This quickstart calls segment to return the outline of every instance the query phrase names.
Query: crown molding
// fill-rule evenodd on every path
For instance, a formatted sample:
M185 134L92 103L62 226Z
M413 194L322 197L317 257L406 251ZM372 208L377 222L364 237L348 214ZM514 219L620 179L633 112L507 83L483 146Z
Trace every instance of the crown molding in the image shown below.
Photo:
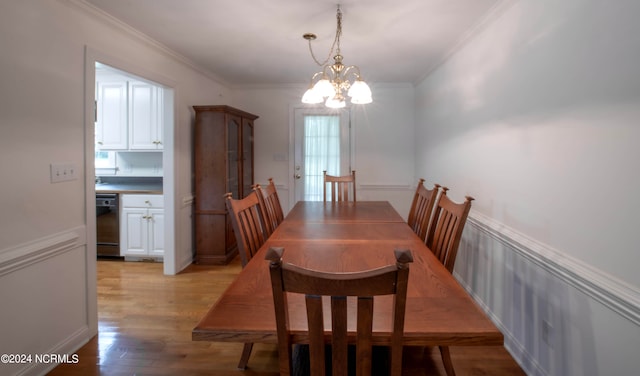
M473 25L462 35L448 52L439 60L427 67L427 71L412 84L417 87L422 82L432 73L445 63L477 37L486 29L494 23L498 19L519 0L500 0L490 8L488 12L477 22Z
M191 60L173 50L149 36L118 19L106 12L83 0L57 0L60 2L76 9L88 16L127 35L133 39L150 47L162 54L207 77L221 85L231 89L231 84L216 74L200 66Z

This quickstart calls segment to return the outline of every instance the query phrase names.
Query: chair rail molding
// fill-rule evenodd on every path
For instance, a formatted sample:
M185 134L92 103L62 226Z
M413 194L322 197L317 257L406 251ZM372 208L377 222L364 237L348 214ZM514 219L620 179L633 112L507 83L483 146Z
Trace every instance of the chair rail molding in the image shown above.
M521 256L531 262L609 308L618 314L629 320L636 325L640 325L640 290L596 268L557 250L547 245L532 239L486 216L472 210L468 218L469 224L484 233L495 239L516 252Z
M0 251L0 276L3 276L47 259L64 253L72 250L86 243L85 236L85 226L80 226L75 228L25 243Z

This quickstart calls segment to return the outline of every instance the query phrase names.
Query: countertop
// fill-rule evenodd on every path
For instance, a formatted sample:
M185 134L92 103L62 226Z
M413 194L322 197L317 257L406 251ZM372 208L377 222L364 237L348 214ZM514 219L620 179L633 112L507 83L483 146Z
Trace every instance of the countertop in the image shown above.
M150 183L120 183L116 184L110 183L100 183L95 185L95 189L96 193L118 193L145 194L162 194L163 192L162 184Z

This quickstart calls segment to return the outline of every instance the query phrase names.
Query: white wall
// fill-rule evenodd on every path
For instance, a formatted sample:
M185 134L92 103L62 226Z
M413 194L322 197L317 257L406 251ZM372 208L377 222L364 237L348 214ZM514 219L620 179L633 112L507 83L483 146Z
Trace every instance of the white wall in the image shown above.
M493 224L491 236L499 239L506 230L539 245L518 253L483 252L487 264L504 267L512 259L526 254L527 266L502 278L492 278L493 268L468 268L479 263L475 255L488 242L472 245L475 238L465 235L472 253L462 254L456 269L459 277L489 308L518 347L532 373L563 375L602 374L629 374L640 365L640 360L627 350L640 348L640 274L636 273L640 259L636 217L640 207L640 176L637 164L640 157L638 120L640 116L640 25L636 21L640 8L639 1L602 2L594 0L545 1L521 0L508 2L482 30L416 87L416 171L430 182L449 186L451 196L459 201L467 194L475 197L472 211L479 227L488 220ZM565 323L553 332L558 338L552 354L565 360L547 359L537 347L542 341L542 319ZM513 297L508 291L535 292L523 302L493 303L492 296ZM535 311L537 302L548 302L556 317L549 320L548 313ZM568 291L558 299L547 299L558 284ZM532 316L512 317L513 311L533 308ZM605 298L581 295L590 288L599 291Z
M356 105L352 107L354 147L354 160L352 166L357 172L358 200L389 200L403 216L407 216L417 179L414 175L414 147L413 138L414 116L414 87L406 84L374 84L372 86L374 102L367 105ZM283 206L287 209L295 203L288 198L293 188L291 160L276 160L281 154L288 157L292 143L291 126L292 112L295 107L304 107L300 101L306 87L299 87L253 87L235 88L234 93L234 106L259 116L255 129L255 180L260 184L266 183L269 177L273 177L278 187Z
M95 55L123 64L131 73L173 86L176 100L173 142L175 155L176 241L182 253L191 251L190 202L192 197L191 148L193 113L191 106L197 104L227 104L232 100L230 90L211 76L203 74L173 54L120 24L111 22L77 1L0 1L0 151L0 173L3 177L0 192L0 299L0 353L71 353L97 332L95 297L95 219L86 216L93 206L92 158L85 160L85 138L91 140L90 129L85 127L85 47ZM53 184L49 180L49 164L58 163L74 163L80 171L78 180ZM53 365L40 364L18 365L0 364L0 374L6 375L18 373L36 374ZM85 173L85 163L92 167Z

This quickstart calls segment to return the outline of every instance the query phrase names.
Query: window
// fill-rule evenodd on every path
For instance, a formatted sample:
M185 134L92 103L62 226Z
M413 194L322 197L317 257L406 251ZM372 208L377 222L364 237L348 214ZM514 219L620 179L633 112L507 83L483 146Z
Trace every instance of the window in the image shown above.
M321 201L323 196L323 172L325 169L329 175L340 175L340 118L336 115L306 115L304 118L304 165L306 169L305 174L305 184L304 201Z
M95 151L95 168L116 168L115 157L115 152L111 151Z

